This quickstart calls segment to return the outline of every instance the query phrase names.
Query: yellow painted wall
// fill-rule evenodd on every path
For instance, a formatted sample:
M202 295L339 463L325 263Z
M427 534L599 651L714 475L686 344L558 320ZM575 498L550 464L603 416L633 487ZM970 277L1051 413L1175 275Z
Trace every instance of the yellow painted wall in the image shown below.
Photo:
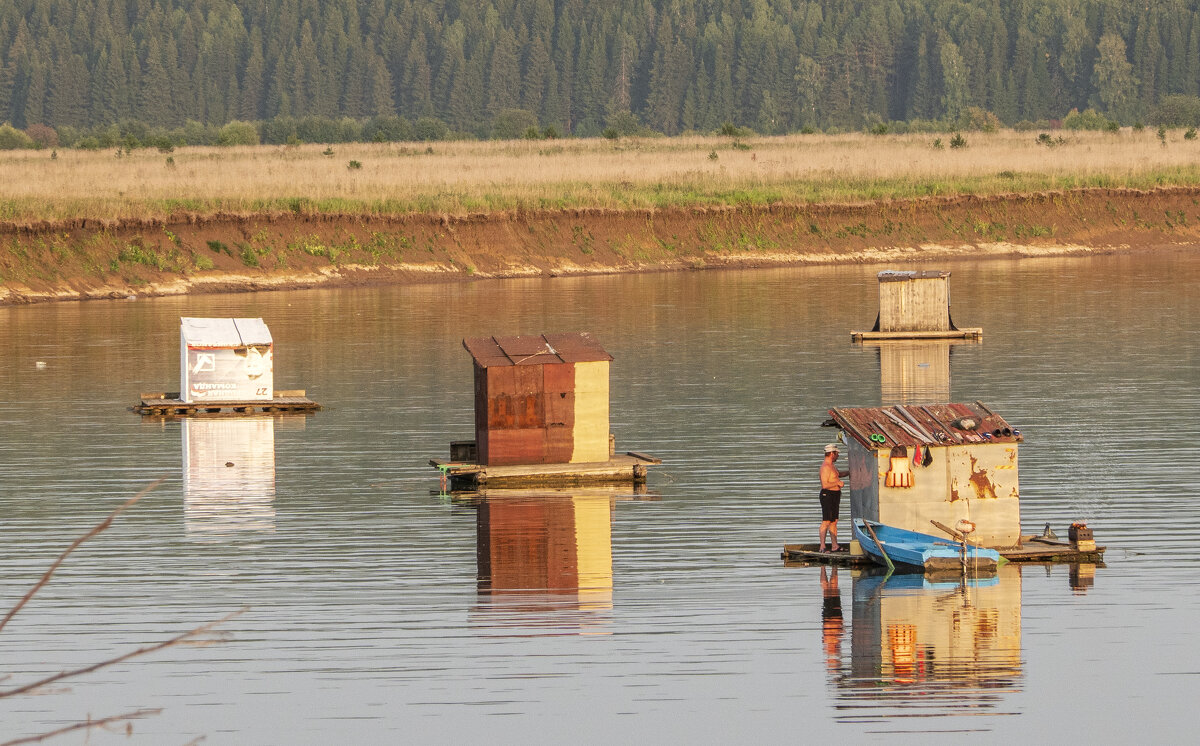
M931 518L951 527L960 519L970 519L978 527L972 538L988 547L1009 547L1019 543L1020 523L1017 443L973 443L932 448L933 461L929 467L911 466L912 448L909 452L913 483L911 488L886 487L886 476L890 463L888 449L876 451L879 480L878 519L882 524L939 536L943 533L931 524Z
M609 461L609 361L575 363L575 413L573 437L574 448L570 463L597 462Z

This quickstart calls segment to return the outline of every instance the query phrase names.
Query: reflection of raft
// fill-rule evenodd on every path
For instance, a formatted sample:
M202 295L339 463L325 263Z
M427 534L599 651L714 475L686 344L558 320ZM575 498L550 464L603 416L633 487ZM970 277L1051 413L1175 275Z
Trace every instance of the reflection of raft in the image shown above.
M994 572L1000 561L1000 555L996 550L972 546L963 547L960 543L947 541L934 536L858 519L853 519L852 524L855 539L859 541L864 551L880 564L890 565L894 563L897 570L934 572L964 569L963 554L965 550L965 568L972 572Z

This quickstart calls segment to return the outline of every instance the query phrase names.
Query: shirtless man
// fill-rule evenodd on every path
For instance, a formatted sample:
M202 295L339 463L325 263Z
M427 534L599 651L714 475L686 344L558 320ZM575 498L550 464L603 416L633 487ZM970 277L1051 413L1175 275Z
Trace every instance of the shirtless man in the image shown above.
M826 552L826 537L828 533L832 538L831 551L840 551L837 536L837 522L840 505L841 491L844 483L841 477L846 476L849 472L840 472L834 464L839 455L839 447L835 444L829 444L824 448L825 458L820 469L820 478L821 482L820 501L822 512L822 520L819 531L819 551Z

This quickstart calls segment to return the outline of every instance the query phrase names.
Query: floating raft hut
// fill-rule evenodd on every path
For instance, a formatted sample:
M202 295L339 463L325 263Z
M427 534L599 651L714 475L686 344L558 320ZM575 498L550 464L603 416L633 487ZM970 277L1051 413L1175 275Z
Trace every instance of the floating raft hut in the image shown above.
M879 311L874 328L869 331L851 331L852 341L908 339L982 339L983 328L957 328L950 315L949 271L904 271L886 270L878 274L879 292Z
M546 486L612 482L645 482L648 467L662 460L634 451L616 455L615 441L609 431L609 367L612 357L587 332L537 335L464 339L463 344L474 360L475 440L451 443L450 461L431 459L429 463L440 470L453 489L471 489L483 486Z
M1088 530L1084 539L1065 542L1021 534L1018 468L1018 447L1024 440L1019 432L981 401L950 404L831 409L826 425L839 427L844 434L849 473L850 516L922 533L945 534L949 542L961 520L974 527L966 539L973 545L996 549L1009 561L1048 562L1101 562L1105 547L1096 547ZM784 559L838 560L842 554L850 562L860 561L849 552L819 553L815 544L785 546Z
M180 392L143 392L133 410L139 414L159 417L236 416L265 413L312 412L320 409L320 405L308 398L303 390L275 391L273 383L273 339L262 318L198 318L182 317L180 331Z

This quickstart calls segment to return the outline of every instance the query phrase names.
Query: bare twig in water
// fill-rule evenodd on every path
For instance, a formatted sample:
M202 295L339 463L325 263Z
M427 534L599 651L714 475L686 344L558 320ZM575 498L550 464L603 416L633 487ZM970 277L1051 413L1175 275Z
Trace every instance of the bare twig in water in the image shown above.
M180 643L191 638L204 634L219 625L243 613L247 609L243 608L217 620L207 623L162 642L141 648L113 658L78 669L62 672L16 688L0 692L0 699L29 692L61 680L86 674L136 657L154 652Z
M162 709L144 709L96 720L90 719L61 728L57 730L34 736L20 738L4 742L0 746L16 746L20 744L37 743L53 737L77 730L105 727L118 722L126 722L145 717L159 714Z
M143 647L125 654L85 667L56 674L26 685L0 692L0 699L32 692L59 681L79 676L175 645L191 641L244 612L243 608L224 617L197 627L160 643ZM115 518L165 481L165 477L154 481L117 508L92 529L75 540L51 565L40 579L0 621L0 630L48 583L58 568L69 555L84 542L110 527ZM16 746L20 744L37 743L56 736L79 730L89 731L94 728L104 728L124 721L127 733L132 733L132 720L159 714L161 708L140 710L95 720L91 718L45 733L2 742L0 746ZM0 676L0 682L7 681L11 676ZM192 742L197 744L203 737Z
M144 488L112 512L102 521L86 533L75 540L51 565L42 577L8 613L0 621L0 632L5 626L18 612L40 589L46 585L63 561L79 546L86 541L107 529L119 514L136 503L145 495L165 481L165 476L153 482Z

